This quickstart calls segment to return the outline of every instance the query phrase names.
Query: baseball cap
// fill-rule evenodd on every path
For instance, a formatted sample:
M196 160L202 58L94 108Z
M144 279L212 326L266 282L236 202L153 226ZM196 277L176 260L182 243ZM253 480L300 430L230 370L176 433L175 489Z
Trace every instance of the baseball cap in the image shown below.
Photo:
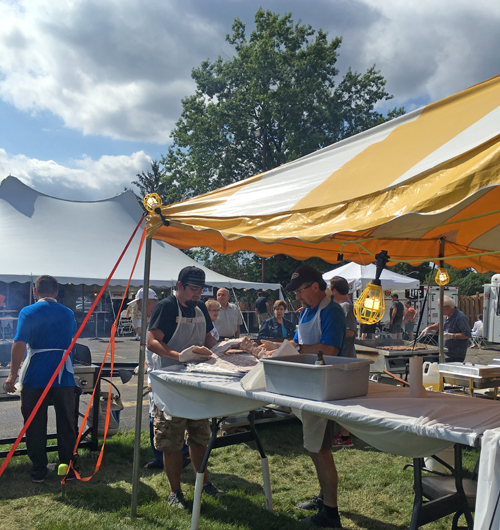
M133 303L143 299L143 288L141 288L137 293L135 299L128 303L127 305L131 305ZM149 289L148 296L149 299L154 299L158 300L158 296L157 295L153 289Z
M306 283L311 282L311 283L318 282L320 289L324 291L326 288L326 282L323 280L322 275L318 270L313 267L307 265L303 265L298 267L291 277L291 282L286 286L285 291L294 291L298 289L302 284Z
M189 266L182 269L179 274L178 279L183 285L187 284L198 287L205 287L205 272L201 269L197 267L193 266Z

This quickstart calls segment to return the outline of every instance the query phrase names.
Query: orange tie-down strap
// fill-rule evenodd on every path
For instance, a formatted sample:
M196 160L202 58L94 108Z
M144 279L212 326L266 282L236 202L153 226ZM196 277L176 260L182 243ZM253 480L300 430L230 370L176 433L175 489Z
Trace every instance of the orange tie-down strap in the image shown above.
M1 477L38 410L46 396L59 372L62 368L68 356L75 344L107 287L123 257L128 249L139 228L143 221L144 215L140 220L121 254L84 320L75 335L70 345L64 354L58 366L41 395L30 416L29 416L5 459L0 467L0 477ZM112 376L114 357L114 338L116 331L116 325L124 302L123 298L118 315L113 325L110 341L112 345L111 366L111 376ZM146 236L146 232L144 228L139 247L127 285L128 290L135 267ZM76 456L77 448L90 407L95 397L95 387L82 427L78 436L74 451L74 457ZM106 437L109 421L110 403L108 400L105 434ZM96 473L102 459L102 451L104 447L104 442L101 450L101 454L96 469L93 474ZM71 461L67 474L74 465ZM81 479L75 470L76 477L84 481L89 479ZM67 473L62 479L62 483L65 483ZM106 359L109 348L108 344L108 349L104 358L103 364ZM102 364L98 377L98 379L101 375L102 369Z

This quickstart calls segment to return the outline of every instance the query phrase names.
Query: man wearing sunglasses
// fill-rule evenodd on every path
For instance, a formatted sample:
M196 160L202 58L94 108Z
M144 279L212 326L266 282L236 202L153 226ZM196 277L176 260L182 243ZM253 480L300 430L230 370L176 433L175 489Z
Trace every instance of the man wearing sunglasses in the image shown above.
M206 360L212 355L210 350L217 342L211 333L213 325L206 307L200 300L205 281L205 274L203 270L190 265L181 270L178 277L176 293L160 301L153 309L148 332L147 347L153 354L153 366L157 369L186 362L198 362ZM209 420L193 420L168 416L155 405L154 432L156 449L163 452L163 462L171 490L168 501L171 506L185 510L186 506L181 488L182 458L182 450L185 432L188 434L187 442L189 446L191 460L196 473L201 466L210 437ZM203 492L217 498L221 496L214 485L208 481L208 475L205 470Z
M301 301L304 308L300 314L298 328L292 343L300 354L322 352L324 356L333 356L342 355L346 330L346 320L343 308L325 294L327 286L320 272L311 266L303 265L292 274L291 281L286 287L286 291L294 291L297 300ZM337 496L338 477L331 450L334 436L333 423L325 418L302 412L299 416L303 422L304 444L314 463L321 489L319 496L297 506L302 509L319 509L318 513L300 521L305 523L321 527L342 528L338 511ZM321 440L321 435L311 436L313 432L324 433Z

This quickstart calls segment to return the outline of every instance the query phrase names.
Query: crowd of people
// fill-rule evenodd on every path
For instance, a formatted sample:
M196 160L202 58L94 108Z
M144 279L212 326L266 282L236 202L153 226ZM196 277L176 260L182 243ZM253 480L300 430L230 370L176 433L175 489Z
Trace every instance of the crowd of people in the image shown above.
M211 356L211 348L224 339L239 338L243 322L240 307L230 302L230 292L224 287L218 289L216 297L203 302L201 298L205 283L205 272L197 267L191 266L180 270L174 294L160 300L153 289L149 289L147 305L143 303L145 292L141 288L129 305L136 335L140 334L140 322L136 316L146 310L148 322L146 357L147 371L206 360ZM259 326L258 338L267 349L276 349L285 338L301 354L322 352L323 356L357 357L354 342L359 330L349 295L349 284L343 277L334 276L328 287L319 270L303 264L293 274L285 290L293 294L300 305L297 326L286 315L288 308L284 300L276 300L272 306L263 292L259 291L254 312ZM5 385L7 391L12 393L26 348L28 352L20 374L22 412L26 422L57 368L76 331L76 324L73 312L57 302L58 287L57 280L50 276L41 276L35 281L34 293L38 302L21 310L12 349L11 370ZM191 462L196 473L200 468L210 439L209 422L169 416L155 404L150 392L150 437L154 458L146 467L164 469L170 486L168 504L185 510L186 504L181 487L182 468ZM56 412L59 459L62 464L72 464L68 478L73 478L77 468L74 447L76 439L76 397L78 390L75 386L71 353L58 374L26 433L27 450L32 463L31 476L34 483L43 481L47 473L46 441L47 437L47 406L52 403ZM321 527L341 528L337 497L338 477L331 448L336 446L353 447L350 433L341 427L336 435L333 421L302 411L300 418L303 423L304 443L315 467L320 490L318 494L297 505L301 509L318 511L301 522ZM463 361L471 336L482 336L482 314L471 331L467 317L456 308L453 299L445 295L443 309L445 320L443 325L447 361ZM402 338L403 331L412 340L417 313L409 300L403 305L393 293L390 311L390 333L394 339ZM203 493L219 499L220 494L204 469ZM426 327L424 333L437 331L439 323Z

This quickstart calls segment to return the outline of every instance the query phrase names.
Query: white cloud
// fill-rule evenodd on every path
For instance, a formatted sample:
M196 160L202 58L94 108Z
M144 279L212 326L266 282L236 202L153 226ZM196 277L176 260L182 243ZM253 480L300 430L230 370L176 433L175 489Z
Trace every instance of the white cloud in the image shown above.
M71 161L71 167L65 167L51 160L43 161L21 155L9 156L5 150L0 148L0 175L5 176L11 175L16 177L24 183L40 192L55 197L72 200L102 200L113 196L123 191L125 187L135 189L130 183L135 180L137 174L151 169L151 158L142 151L135 153L130 156L103 156L98 160L93 160L88 157Z
M195 87L189 73L205 59L230 56L234 49L224 40L235 17L240 17L247 25L247 33L252 29L253 17L261 2L244 0L147 0L0 0L0 19L3 23L0 38L0 98L27 112L49 111L62 118L66 126L86 134L107 136L114 139L167 143L170 131L181 112L181 99L192 93ZM410 99L435 100L456 92L499 73L497 51L500 47L500 3L489 0L361 0L268 0L265 7L281 14L292 11L294 22L298 20L329 32L330 37L344 36L338 66L344 71L349 65L361 73L375 63L387 80L387 90L396 96L391 105L402 105Z

